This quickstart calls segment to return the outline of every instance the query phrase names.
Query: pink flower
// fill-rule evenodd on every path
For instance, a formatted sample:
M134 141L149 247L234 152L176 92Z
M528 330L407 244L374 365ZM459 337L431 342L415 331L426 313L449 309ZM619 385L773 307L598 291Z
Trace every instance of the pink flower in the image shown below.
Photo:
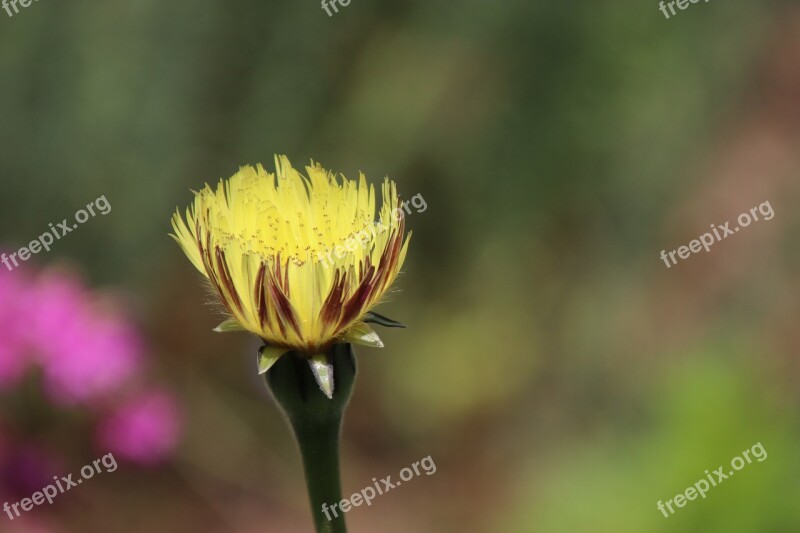
M107 395L117 390L134 376L140 368L142 344L137 332L113 309L106 310L100 309L90 299L90 294L72 277L57 272L42 277L30 297L32 332L37 345L36 354L42 368L45 389L54 402L65 405L89 402Z
M150 465L159 463L173 452L178 443L181 423L179 410L173 398L165 392L151 391L130 399L99 425L97 436L97 444L105 451L110 451L116 456L136 463Z
M8 273L0 267L0 391L14 388L33 366L37 367L45 397L56 407L79 407L100 418L95 435L104 453L111 452L123 459L142 464L155 464L167 458L177 446L181 430L180 414L174 398L165 392L148 392L130 396L146 378L144 364L144 340L119 307L109 300L102 301L76 277L64 271L51 269L31 274L16 269ZM19 453L13 439L3 439L5 431L0 431L0 497L4 489L3 480L8 479L19 485L38 478L37 455Z

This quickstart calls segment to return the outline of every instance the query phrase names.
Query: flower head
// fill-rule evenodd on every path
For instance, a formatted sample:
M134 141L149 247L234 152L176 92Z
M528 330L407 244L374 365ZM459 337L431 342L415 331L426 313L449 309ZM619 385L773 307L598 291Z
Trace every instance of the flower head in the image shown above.
M183 218L178 210L173 217L174 237L197 269L208 279L232 319L220 325L218 330L243 329L259 335L273 351L262 355L262 372L284 352L293 350L312 356L321 352L337 341L356 342L382 346L377 336L365 322L378 321L369 312L376 305L398 275L406 253L408 238L404 238L404 217L395 184L387 178L383 182L379 217L376 221L376 192L361 173L358 181L341 178L312 162L306 169L306 177L294 168L285 156L275 157L275 174L264 171L263 166L243 167L227 181L220 181L215 190L206 185L195 197Z

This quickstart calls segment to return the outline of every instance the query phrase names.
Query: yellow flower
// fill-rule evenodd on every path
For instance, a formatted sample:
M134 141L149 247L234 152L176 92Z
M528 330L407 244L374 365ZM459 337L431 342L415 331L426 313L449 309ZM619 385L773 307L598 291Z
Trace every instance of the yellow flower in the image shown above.
M335 342L354 342L378 346L383 344L366 322L380 322L384 318L370 312L394 281L403 263L410 235L404 239L404 216L394 181L384 178L379 218L375 219L375 190L361 173L358 181L341 178L314 163L306 167L307 177L293 168L285 156L275 156L276 174L266 172L261 165L243 167L227 181L220 181L215 190L207 185L196 195L183 220L178 210L172 218L173 236L195 267L209 280L231 318L218 327L218 331L244 329L261 337L269 349L261 355L260 369L263 373L286 351L293 350L312 356L322 353Z

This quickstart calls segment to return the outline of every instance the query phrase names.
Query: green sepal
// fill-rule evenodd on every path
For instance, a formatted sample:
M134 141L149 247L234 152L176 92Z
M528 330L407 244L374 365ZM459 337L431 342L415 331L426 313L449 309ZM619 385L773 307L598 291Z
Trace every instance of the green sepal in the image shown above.
M238 331L246 331L237 320L233 318L230 318L225 320L212 330L219 333L235 332Z
M374 329L367 324L363 323L355 325L348 330L342 338L346 342L367 346L381 348L385 346Z
M268 346L264 345L259 350L257 360L258 374L260 375L266 373L279 358L290 350L288 348L276 346Z
M329 399L333 398L334 385L333 366L329 361L327 355L323 354L319 354L309 358L309 364L314 377L320 389Z

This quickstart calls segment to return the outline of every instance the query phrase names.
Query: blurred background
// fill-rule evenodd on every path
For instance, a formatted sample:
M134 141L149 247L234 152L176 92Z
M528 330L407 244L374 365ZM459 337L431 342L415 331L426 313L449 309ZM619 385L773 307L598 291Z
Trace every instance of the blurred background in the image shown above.
M307 532L312 528L296 445L255 370L256 341L246 335L212 333L221 316L211 307L195 270L168 235L170 214L190 203L191 190L230 176L243 164L272 164L273 153L286 153L298 167L311 158L352 178L361 169L373 183L390 175L406 199L420 193L428 207L407 217L414 236L397 292L377 310L410 326L381 333L387 348L359 350L360 375L344 427L342 467L345 496L430 455L438 468L347 514L352 532L584 532L703 531L787 532L800 530L800 453L798 214L791 209L800 199L800 8L795 1L700 2L666 20L656 2L406 1L355 0L329 17L317 2L234 0L105 2L40 0L11 17L0 10L0 248L10 254L103 195L111 206L14 270L0 267L0 498L12 503L111 451L120 466L11 521L0 513L0 530L16 532ZM768 200L776 215L668 269L658 256ZM667 518L655 507L759 442L769 455Z

